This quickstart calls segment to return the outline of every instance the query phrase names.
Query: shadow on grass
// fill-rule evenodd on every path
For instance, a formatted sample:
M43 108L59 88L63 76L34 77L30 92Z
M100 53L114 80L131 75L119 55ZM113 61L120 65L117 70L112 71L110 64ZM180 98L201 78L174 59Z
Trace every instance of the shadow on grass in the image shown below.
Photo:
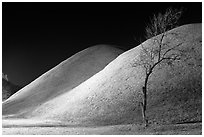
M177 124L191 124L198 123L202 123L201 119L200 121L192 121L182 122L174 123Z
M43 124L39 125L35 125L29 124L31 125L4 125L1 127L6 128L15 128L16 127L21 128L26 127L24 128L31 127L49 127L47 128L52 127L67 127L71 128L82 127L90 127L90 126L76 125L57 125L55 124L51 125L53 124L49 124L41 125Z

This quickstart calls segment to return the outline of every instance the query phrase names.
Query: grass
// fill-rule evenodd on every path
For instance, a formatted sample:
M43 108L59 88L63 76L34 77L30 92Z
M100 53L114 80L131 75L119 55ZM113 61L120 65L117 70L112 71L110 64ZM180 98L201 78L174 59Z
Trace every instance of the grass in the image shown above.
M149 127L145 128L143 126L139 125L127 124L129 125L114 125L110 126L90 127L82 127L62 126L39 126L41 125L30 127L26 127L28 126L22 127L11 127L3 128L2 130L2 134L5 135L201 135L202 133L202 123L189 123L187 124L181 124L161 125L150 125Z

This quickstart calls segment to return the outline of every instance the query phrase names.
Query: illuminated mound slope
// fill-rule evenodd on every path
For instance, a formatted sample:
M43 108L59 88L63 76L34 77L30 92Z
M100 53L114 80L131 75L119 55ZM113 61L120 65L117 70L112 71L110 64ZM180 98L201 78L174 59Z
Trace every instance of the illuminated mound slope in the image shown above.
M80 84L101 70L109 63L114 59L120 54L122 53L122 50L110 46L104 45L99 45L92 47L88 48L74 55L61 63L49 71L44 74L28 85L16 93L3 103L3 116L8 115L16 117L20 115L30 111L36 107L53 98L65 92L67 92Z
M66 124L95 125L105 125L127 123L141 123L141 110L139 104L141 100L141 87L143 86L144 78L144 70L140 67L133 68L131 64L137 59L141 49L141 45L140 45L122 54L108 65L101 71L72 90L52 99L38 107L35 111L32 111L24 117L26 117L60 121ZM185 25L174 29L171 32L179 34L179 40L168 36L165 40L169 39L171 43L178 42L183 42L183 44L180 48L188 51L187 56L189 59L185 61L183 60L174 63L174 66L164 66L156 69L152 76L150 77L148 95L147 116L150 122L161 123L197 122L201 120L201 112L202 114L201 106L202 102L201 79L202 41L201 24L193 24L189 25ZM150 40L148 40L143 43L144 47L151 45Z

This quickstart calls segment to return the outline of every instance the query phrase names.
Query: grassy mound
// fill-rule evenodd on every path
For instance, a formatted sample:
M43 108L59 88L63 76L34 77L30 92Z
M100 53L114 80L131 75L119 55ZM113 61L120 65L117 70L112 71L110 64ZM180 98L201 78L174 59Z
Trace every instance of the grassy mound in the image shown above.
M139 66L133 68L132 65L139 57L139 53L141 52L141 45L140 45L122 54L109 64L101 71L97 73L73 89L65 88L64 91L69 91L47 101L25 114L24 117L29 118L33 118L47 120L53 120L58 121L64 124L77 125L109 125L116 124L141 123L142 119L140 103L142 99L142 87L144 83L144 76L145 72L143 68ZM166 65L162 64L158 67L155 70L151 76L148 85L147 117L151 123L178 123L197 122L201 121L202 107L202 90L201 86L202 76L201 77L202 69L202 39L201 24L192 24L179 27L168 32L176 33L164 39L171 44L175 44L180 42L184 43L179 47L183 50L187 51L185 56L182 60L174 62L174 65ZM152 38L142 43L145 46L152 46ZM6 109L3 105L3 111Z
M101 70L109 63L113 60L120 54L122 53L122 50L110 46L104 45L99 45L92 47L88 48L74 55L61 63L49 71L44 74L28 85L22 89L5 101L4 101L2 106L3 110L3 116L7 116L17 117L22 116L26 113L31 111L45 102L54 98L74 88Z

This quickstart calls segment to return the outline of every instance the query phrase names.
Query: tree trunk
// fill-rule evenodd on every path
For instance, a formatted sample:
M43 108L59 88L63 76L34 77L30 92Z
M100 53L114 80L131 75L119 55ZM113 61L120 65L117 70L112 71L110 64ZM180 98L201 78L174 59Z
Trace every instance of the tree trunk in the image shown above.
M146 113L147 101L147 94L146 90L147 92L146 87L145 85L143 88L143 94L144 98L143 96L142 110L143 120L145 124L145 127L149 126L148 125L148 121L146 117Z

